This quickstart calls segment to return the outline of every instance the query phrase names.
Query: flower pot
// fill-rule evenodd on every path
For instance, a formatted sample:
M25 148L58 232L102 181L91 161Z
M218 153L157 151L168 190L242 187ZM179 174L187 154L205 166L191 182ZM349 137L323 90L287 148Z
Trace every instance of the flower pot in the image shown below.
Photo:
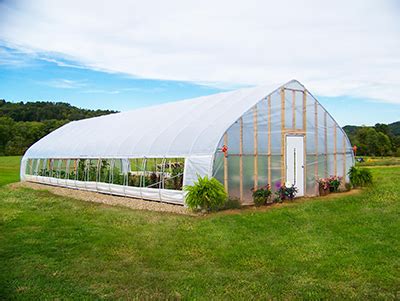
M324 188L320 186L319 189L319 195L321 196L325 196L329 194L330 192L330 188L328 188L324 189Z

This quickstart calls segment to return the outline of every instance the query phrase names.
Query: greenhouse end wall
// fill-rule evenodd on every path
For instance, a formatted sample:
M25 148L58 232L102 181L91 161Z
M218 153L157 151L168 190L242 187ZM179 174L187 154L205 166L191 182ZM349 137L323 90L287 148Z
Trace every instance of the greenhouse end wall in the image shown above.
M348 171L354 163L352 147L345 133L313 96L299 83L295 82L286 85L264 98L232 124L221 139L214 157L213 176L223 183L230 197L240 199L242 203L252 203L252 190L269 185L274 192L283 184L287 183L286 142L288 136L296 136L303 137L304 149L303 170L304 184L304 196L314 196L319 195L317 179L332 176L342 177L342 186L348 181Z

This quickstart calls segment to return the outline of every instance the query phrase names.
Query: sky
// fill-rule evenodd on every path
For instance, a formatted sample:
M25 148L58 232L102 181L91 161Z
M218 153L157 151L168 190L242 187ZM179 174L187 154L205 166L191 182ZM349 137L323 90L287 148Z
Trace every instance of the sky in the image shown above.
M400 1L394 0L280 1L177 1L91 1L58 0L10 1L0 0L0 98L12 101L64 101L83 108L125 110L250 86L275 84L277 86L296 78L311 91L340 124L369 125L400 121Z

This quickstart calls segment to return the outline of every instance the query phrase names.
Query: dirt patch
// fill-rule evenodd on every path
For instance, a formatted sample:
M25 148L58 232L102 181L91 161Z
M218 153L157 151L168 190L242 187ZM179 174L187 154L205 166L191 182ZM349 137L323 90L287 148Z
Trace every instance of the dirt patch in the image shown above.
M23 187L38 190L46 190L56 195L74 198L75 199L92 202L105 204L113 206L121 206L128 207L132 209L174 213L177 214L192 215L196 215L185 207L184 206L164 203L154 201L150 201L127 197L110 195L101 193L54 186L30 182L19 182L17 183L9 184L8 187L12 189L17 189Z
M7 185L10 189L17 189L23 187L38 190L46 190L56 195L63 196L85 201L105 204L113 206L122 206L138 210L145 210L161 212L165 212L195 216L209 216L211 213L204 213L200 212L196 213L183 206L153 201L143 200L134 198L111 195L88 191L74 189L29 182L20 182ZM253 205L245 205L239 209L230 209L212 213L211 215L215 214L234 215L250 211L261 212L277 208L284 207L315 200L324 200L328 201L343 197L357 194L361 192L361 189L353 189L349 191L338 193L332 193L324 197L303 197L297 198L293 201L288 201L281 203L276 203L266 206L256 207Z
M325 201L334 200L338 198L354 195L360 193L363 189L352 189L352 190L345 192L336 193L332 193L327 196L323 197L301 197L297 198L292 201L287 201L280 203L274 203L264 206L257 207L253 205L246 205L239 209L231 209L218 212L216 214L221 214L232 215L239 214L250 211L257 212L262 212L277 208L285 207L312 201L317 200L323 200Z

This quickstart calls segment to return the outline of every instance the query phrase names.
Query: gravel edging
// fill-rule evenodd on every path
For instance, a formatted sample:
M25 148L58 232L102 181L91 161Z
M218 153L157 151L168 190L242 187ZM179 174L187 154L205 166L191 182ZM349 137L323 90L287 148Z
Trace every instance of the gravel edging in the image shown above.
M81 190L62 187L43 184L30 182L19 182L7 185L12 189L23 188L30 188L36 190L46 190L56 195L63 196L85 201L105 204L113 206L122 206L137 210L144 210L162 212L167 212L171 213L196 216L197 215L182 205L177 205L159 202L127 197L104 194L96 192Z

